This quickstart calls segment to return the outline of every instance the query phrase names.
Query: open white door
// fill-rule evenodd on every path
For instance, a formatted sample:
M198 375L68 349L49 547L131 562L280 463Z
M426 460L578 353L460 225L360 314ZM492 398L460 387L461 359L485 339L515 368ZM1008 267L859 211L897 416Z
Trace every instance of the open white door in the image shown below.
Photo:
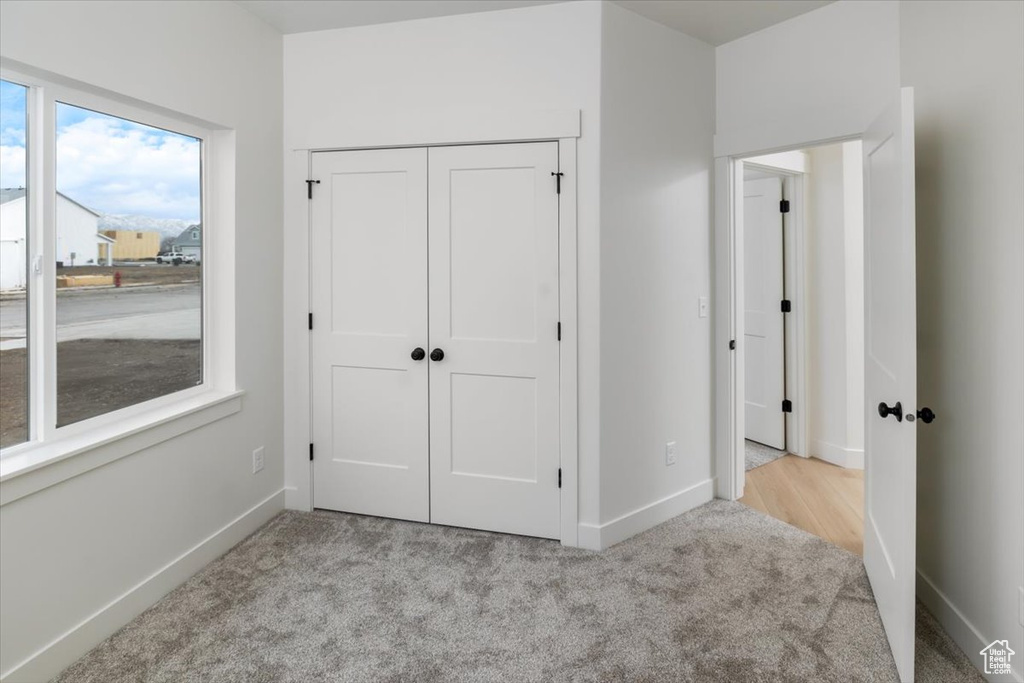
M785 398L784 319L781 304L784 297L782 193L782 180L778 176L744 181L743 233L744 245L744 317L745 437L780 450L785 449L785 417L781 407Z
M865 368L866 430L864 562L901 680L910 682L914 679L916 524L916 330L914 112L912 88L904 88L898 99L866 131L863 143L865 184Z

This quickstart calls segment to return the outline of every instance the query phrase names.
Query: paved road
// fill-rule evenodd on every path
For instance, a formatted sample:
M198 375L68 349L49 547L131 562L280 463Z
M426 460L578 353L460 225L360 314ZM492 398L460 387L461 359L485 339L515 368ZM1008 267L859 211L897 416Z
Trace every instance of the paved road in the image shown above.
M57 299L57 341L88 338L121 339L197 339L200 334L200 287L197 283L189 285L72 291L59 291ZM13 299L0 302L0 349L20 348L25 346L25 299Z

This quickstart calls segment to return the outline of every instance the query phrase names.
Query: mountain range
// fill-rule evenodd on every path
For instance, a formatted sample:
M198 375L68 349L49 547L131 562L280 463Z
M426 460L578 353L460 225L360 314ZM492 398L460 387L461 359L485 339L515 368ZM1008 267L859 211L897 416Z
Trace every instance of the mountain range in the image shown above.
M133 215L111 214L101 214L98 223L99 230L129 230L147 232L152 231L159 232L162 237L176 237L187 228L195 224L195 222L179 219L167 219Z

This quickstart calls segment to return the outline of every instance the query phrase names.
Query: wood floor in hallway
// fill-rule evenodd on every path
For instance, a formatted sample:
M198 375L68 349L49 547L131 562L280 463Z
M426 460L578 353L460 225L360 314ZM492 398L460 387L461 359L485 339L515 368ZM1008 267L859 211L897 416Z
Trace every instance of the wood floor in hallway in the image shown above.
M739 502L820 537L853 553L863 555L863 471L843 468L815 458L804 458L789 454L777 460L747 472L744 495Z

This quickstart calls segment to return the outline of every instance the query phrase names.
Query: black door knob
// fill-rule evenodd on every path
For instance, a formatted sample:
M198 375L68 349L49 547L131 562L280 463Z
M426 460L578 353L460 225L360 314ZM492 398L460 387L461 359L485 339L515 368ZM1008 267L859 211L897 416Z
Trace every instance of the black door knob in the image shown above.
M918 411L917 412L917 417L924 423L928 424L935 420L936 416L934 412L928 407L925 407Z
M415 361L420 361L424 359L426 355L425 350L422 348L418 347L413 350L411 354L411 358Z
M443 351L439 348L436 348L430 352L430 359L433 361L442 361L445 355Z
M901 403L897 401L894 406L890 407L883 402L880 403L878 407L878 412L881 417L885 418L891 415L895 416L897 422L902 422L903 418L903 412Z

